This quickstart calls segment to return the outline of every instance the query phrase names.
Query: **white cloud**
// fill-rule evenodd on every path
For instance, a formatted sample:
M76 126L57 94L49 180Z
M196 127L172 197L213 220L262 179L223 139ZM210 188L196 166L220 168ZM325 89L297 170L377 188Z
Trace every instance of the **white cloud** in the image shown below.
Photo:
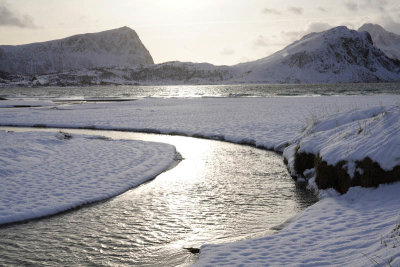
M348 1L344 2L345 6L349 11L354 12L369 10L377 11L383 13L387 11L388 1L386 0L363 0L361 1L357 1L356 3L353 1Z
M8 6L6 2L0 2L0 26L13 26L23 28L34 28L36 27L31 17L27 15L22 16L19 16L12 11Z
M254 47L256 48L261 47L265 47L269 46L267 38L262 35L259 35L255 41L254 42Z
M288 6L288 11L297 15L301 15L303 13L303 9L301 7L297 7L291 6L289 8Z
M279 15L283 14L281 12L275 9L264 8L262 12L263 13L268 14Z

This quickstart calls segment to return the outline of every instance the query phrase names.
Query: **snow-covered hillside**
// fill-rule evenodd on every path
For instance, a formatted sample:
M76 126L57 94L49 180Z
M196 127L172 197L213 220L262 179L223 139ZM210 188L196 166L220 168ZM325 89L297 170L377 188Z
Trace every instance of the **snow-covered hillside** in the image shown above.
M87 69L74 70L58 73L28 76L18 75L12 75L0 72L0 87L25 86L79 86L102 85L160 85L195 84L216 84L225 83L233 78L232 68L227 66L215 66L211 64L203 63L177 62L168 62L160 64L134 66L128 67L124 66L102 67Z
M394 59L400 59L400 35L390 32L386 30L381 26L376 24L367 23L360 27L358 31L365 31L369 32L372 38L374 45L381 50L390 57Z
M0 71L16 74L31 75L67 71L75 69L116 66L129 66L143 64L154 64L153 60L149 52L143 45L135 31L127 27L95 33L76 35L63 39L45 42L13 46L6 45L0 46Z
M145 84L149 85L212 84L250 83L341 83L364 82L395 82L400 81L400 61L391 58L374 46L370 34L364 31L358 32L342 26L322 32L309 34L278 52L270 56L251 62L244 63L233 66L216 66L206 63L176 62L168 62L160 64L154 64L149 53L143 46L134 31L126 27L119 29L96 34L80 35L61 40L39 44L33 44L29 50L23 46L7 48L20 51L21 56L24 52L29 60L25 62L19 55L14 63L11 59L4 60L0 49L0 87L21 86L74 86L118 84L125 85ZM72 46L63 50L72 52L61 54L56 53L64 43L69 43L69 40L74 40ZM17 75L23 72L27 73L52 72L58 73L27 75Z
M319 33L312 33L307 35L283 49L265 58L256 61L240 64L233 67L241 72L241 77L237 77L237 81L263 82L270 83L326 83L349 82L365 82L400 81L400 63L389 58L380 50L374 47L370 35L366 32L358 32L341 26Z

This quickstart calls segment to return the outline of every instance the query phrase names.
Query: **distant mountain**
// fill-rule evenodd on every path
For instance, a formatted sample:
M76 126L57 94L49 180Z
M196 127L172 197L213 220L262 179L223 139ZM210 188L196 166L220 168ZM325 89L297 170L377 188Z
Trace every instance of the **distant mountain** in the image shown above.
M373 42L369 33L350 30L347 27L341 26L322 32L309 34L280 51L260 60L241 64L233 66L240 75L237 79L239 81L272 83L333 83L356 82L369 82L400 81L400 62L392 59L387 56L380 50L373 46Z
M38 75L18 75L6 73L0 71L0 87L7 87L20 86L24 87L37 86L79 86L102 85L170 85L193 84L221 84L226 83L233 78L232 67L226 66L216 66L206 63L179 62L175 61L159 64L134 66L130 67L117 66L109 67L102 67L87 69L74 70L58 73Z
M216 66L206 63L170 62L159 64L152 64L151 56L141 44L130 53L125 39L140 41L131 29L125 28L98 34L94 34L96 41L92 41L90 46L85 43L80 47L90 49L77 52L82 56L83 63L72 65L78 69L64 71L57 73L38 75L20 75L15 71L0 71L0 87L21 86L67 86L121 84L129 85L136 84L156 85L187 84L219 84L242 83L342 83L365 82L389 82L400 81L400 61L391 58L374 46L370 34L364 31L358 32L342 26L322 32L309 34L280 51L262 59L233 66ZM99 42L97 37L105 33L113 33L122 38L106 38L114 42L106 52L99 53L94 56L92 52ZM99 65L104 62L104 66L88 67L84 64L94 58ZM56 53L46 54L47 48L42 52L44 58L53 57ZM120 50L115 47L119 45L126 48ZM134 60L129 60L128 54L133 56ZM65 42L69 38L55 42ZM102 46L101 52L106 49ZM135 53L140 50L144 53ZM128 35L136 38L126 37ZM119 59L114 61L110 59Z
M60 72L79 69L99 67L122 66L129 66L143 64L154 64L152 57L139 38L135 31L127 27L95 33L81 34L58 40L14 46L4 45L0 46L0 71L16 74L29 75Z
M359 31L365 31L369 32L372 38L374 45L381 50L390 57L396 59L400 59L400 35L390 32L386 30L381 26L376 24L372 24L368 23L369 24L365 24L359 28Z

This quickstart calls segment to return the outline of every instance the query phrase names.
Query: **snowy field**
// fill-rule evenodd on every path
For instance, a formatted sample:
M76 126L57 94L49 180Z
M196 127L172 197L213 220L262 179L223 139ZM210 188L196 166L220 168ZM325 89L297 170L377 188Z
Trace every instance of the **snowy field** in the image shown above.
M283 147L277 147L291 140L301 132L309 122L318 118L341 112L369 107L394 105L400 103L400 95L383 95L379 96L348 96L326 97L277 97L255 98L228 98L158 99L150 98L127 102L87 104L76 104L52 107L0 109L0 125L10 125L25 126L44 125L50 127L95 127L101 129L119 129L145 131L152 131L164 133L175 133L191 135L200 135L211 138L223 138L228 141L235 142L244 141L269 148L277 148L283 151ZM8 100L0 102L3 106L7 105Z
M0 125L64 127L87 127L103 129L120 129L182 134L222 139L233 142L244 142L281 151L291 142L303 142L305 149L310 149L318 143L321 150L326 148L325 158L333 161L341 157L354 160L367 155L379 158L377 153L384 153L384 149L368 149L368 145L378 141L380 145L398 147L398 135L400 95L379 95L375 96L289 97L243 98L155 99L142 99L130 102L75 105L47 106L32 108L0 108ZM399 230L396 226L400 221L400 212L399 183L381 186L377 189L351 188L348 193L342 196L332 194L306 210L278 234L260 239L243 241L238 243L217 245L205 245L202 249L197 266L207 266L226 265L233 266L258 266L262 265L283 266L319 266L326 265L345 266L385 265L392 259L391 266L400 265ZM382 162L397 164L398 150L394 149ZM362 149L357 153L353 153L358 147L349 146L354 140ZM293 146L289 146L285 152L285 156L294 152ZM343 141L342 131L346 133L347 141ZM340 149L332 149L331 144ZM360 134L359 127L364 129Z
M399 229L400 219L400 183L392 185L382 185L378 189L352 188L347 194L337 197L330 197L321 200L296 217L295 220L277 234L258 239L240 241L235 243L219 245L206 245L201 248L200 260L193 266L400 266L400 233Z
M97 138L74 135L69 140L70 136L59 133L19 133L0 131L0 224L24 220L53 214L88 203L112 197L117 195L154 177L169 167L173 162L176 150L173 146L165 144L135 141L126 141L104 140Z

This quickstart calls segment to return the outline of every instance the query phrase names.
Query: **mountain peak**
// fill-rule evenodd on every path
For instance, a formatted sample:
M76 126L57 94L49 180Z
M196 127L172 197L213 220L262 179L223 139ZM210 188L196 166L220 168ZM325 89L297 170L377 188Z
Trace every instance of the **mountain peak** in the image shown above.
M18 74L35 74L60 72L77 69L116 66L131 66L145 64L154 64L152 57L141 41L136 32L130 28L126 26L120 28L94 33L79 34L62 39L38 43L13 46L0 46L0 71Z
M131 28L127 26L124 26L122 27L110 30L111 31L116 31L128 33L135 33L136 35L136 31Z
M366 23L362 25L358 30L359 31L376 31L389 32L385 30L381 25L377 24L370 23Z
M363 25L359 28L359 31L366 31L371 35L374 45L383 51L387 55L392 58L400 60L400 35L388 31L381 26L377 24L368 23Z
M347 82L366 82L389 81L399 80L399 73L400 63L389 58L381 51L373 46L371 35L367 32L359 32L351 30L344 26L339 26L323 32L311 33L289 45L282 50L275 53L268 57L252 62L237 65L243 72L249 73L248 78L259 82L276 83L303 83L320 82L324 83Z

